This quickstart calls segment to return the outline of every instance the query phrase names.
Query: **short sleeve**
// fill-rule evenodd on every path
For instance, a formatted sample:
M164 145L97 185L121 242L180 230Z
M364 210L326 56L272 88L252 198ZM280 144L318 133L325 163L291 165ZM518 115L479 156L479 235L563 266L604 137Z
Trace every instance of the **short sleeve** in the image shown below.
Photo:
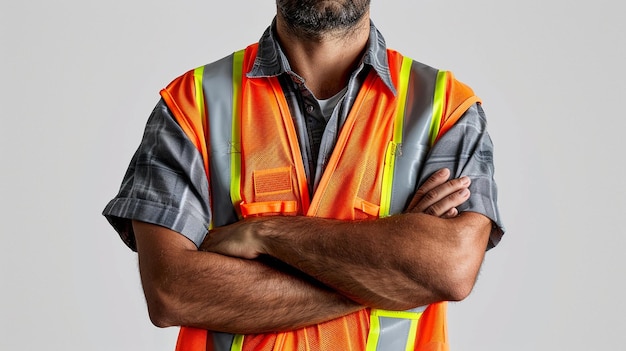
M133 219L162 226L182 234L199 246L207 233L211 217L209 194L209 186L201 155L176 122L165 103L161 100L156 106L147 122L142 140L131 160L118 193L106 206L102 213L118 233L128 247L136 251L135 239L131 223Z
M451 177L456 178L464 175L469 177L472 182L470 186L470 199L457 208L460 212L467 211L481 213L492 220L493 225L488 248L492 248L496 246L504 233L504 229L497 203L497 187L494 176L493 143L487 131L487 120L481 105L477 103L471 106L453 127L448 130L437 142L430 151L419 179L419 184L421 184L436 171L442 168L448 168L451 172Z

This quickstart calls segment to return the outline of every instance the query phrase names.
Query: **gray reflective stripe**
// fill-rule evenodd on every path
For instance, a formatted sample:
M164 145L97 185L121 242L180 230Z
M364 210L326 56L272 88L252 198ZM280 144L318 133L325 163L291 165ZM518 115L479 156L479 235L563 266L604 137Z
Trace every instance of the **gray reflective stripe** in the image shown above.
M391 215L403 212L415 191L420 169L430 149L430 129L438 70L415 61L412 62L411 75L408 84L404 120L402 142L400 150L396 155L389 213ZM420 317L426 306L399 313L395 315L392 311L378 311L371 316L377 320L371 322L371 326L379 328L375 331L369 331L367 350L386 351L402 351L413 350L415 341L417 324Z
M214 226L222 226L237 221L237 215L231 201L230 193L231 161L231 154L233 150L231 138L233 97L232 93L233 79L232 69L233 65L233 54L220 60L205 66L203 77L203 86L205 102L209 121L210 159L210 179L212 218Z
M396 157L391 196L390 215L401 213L406 208L411 195L415 192L420 168L429 150L429 129L432 116L433 102L438 70L415 61L413 61L405 105L405 114L402 143L400 147L400 152L396 153Z
M378 350L393 351L406 351L407 342L409 333L410 333L412 320L406 319L401 319L385 317L378 317L381 329L377 347Z
M425 311L428 306L422 306L412 309L405 311L408 312L421 313Z
M205 105L207 110L209 135L210 181L212 214L213 226L223 226L237 221L238 217L231 200L230 190L231 182L231 153L236 151L232 141L233 81L233 54L204 67L202 82L204 94ZM235 334L211 332L213 337L213 351L227 351L240 350L243 340L240 335L237 339Z
M366 348L367 351L406 351L413 350L414 348L419 320L427 306L423 306L417 308L405 311L390 311L373 309L371 313L370 326Z
M210 332L208 333L212 333L213 339L213 350L216 351L230 351L234 339L234 335L233 334L214 332Z

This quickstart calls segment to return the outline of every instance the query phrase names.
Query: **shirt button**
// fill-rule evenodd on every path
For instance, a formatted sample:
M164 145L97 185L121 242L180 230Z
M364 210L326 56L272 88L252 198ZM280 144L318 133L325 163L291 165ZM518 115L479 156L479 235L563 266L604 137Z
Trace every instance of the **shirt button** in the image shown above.
M308 113L312 113L314 111L314 107L312 105L308 105L306 106L306 110Z

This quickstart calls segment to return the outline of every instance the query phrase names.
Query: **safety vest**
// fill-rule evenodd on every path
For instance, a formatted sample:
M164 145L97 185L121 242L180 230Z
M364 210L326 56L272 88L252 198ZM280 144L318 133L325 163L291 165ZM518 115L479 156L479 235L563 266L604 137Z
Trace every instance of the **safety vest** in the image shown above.
M401 213L414 193L422 164L430 148L462 115L471 105L479 101L470 88L456 80L450 72L440 71L412 60L392 50L387 51L391 77L397 93L393 93L373 71L368 74L343 126L315 194L309 193L295 127L279 81L276 77L248 78L245 73L251 71L259 44L253 45L211 64L194 69L179 77L160 92L180 126L202 155L211 193L212 222L210 228L229 224L248 216L271 214L315 216L348 220L382 217ZM446 302L441 302L407 311L390 311L368 308L324 323L287 332L247 335L220 333L181 326L176 351L212 350L217 351L276 351L321 350L366 351L448 350L446 326Z

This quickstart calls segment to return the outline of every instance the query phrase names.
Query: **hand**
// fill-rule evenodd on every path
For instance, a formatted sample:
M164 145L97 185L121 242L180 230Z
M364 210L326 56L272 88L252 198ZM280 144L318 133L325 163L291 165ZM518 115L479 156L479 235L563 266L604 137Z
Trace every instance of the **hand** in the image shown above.
M211 252L229 256L247 259L254 259L261 255L267 253L261 242L259 232L262 228L262 224L268 217L254 217L252 218L239 221L229 225L215 228L209 232L201 245L199 249L203 251Z
M458 211L455 207L462 204L469 198L470 194L469 187L472 181L466 176L449 180L450 172L446 167L437 171L426 180L423 185L419 187L407 209L410 212L419 213L419 212L443 218L452 218L458 216Z

